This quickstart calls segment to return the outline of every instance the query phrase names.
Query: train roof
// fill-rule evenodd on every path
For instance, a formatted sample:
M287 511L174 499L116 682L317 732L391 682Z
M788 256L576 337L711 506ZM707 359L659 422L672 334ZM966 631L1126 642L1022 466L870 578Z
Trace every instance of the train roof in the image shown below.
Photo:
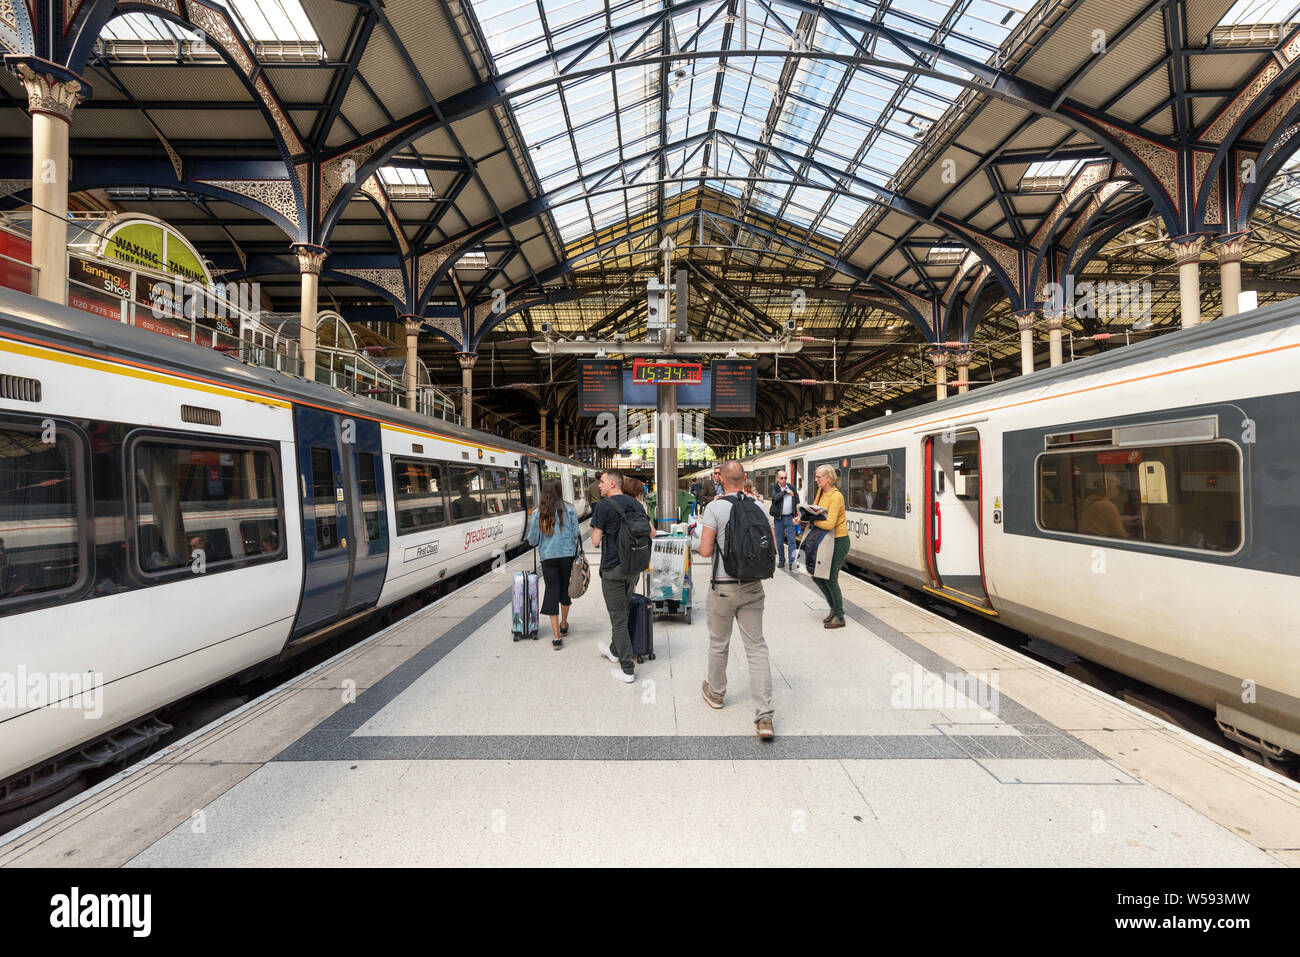
M201 376L235 387L255 390L284 399L322 405L369 418L440 434L457 439L586 468L590 465L487 433L378 402L290 374L247 363L210 348L138 328L0 287L0 325L53 343L93 349L108 356L158 366L179 373Z
M934 400L889 416L889 424L924 419L933 415L935 406L941 404L946 414L989 401L1074 380L1079 376L1119 370L1154 359L1171 357L1205 347L1288 328L1300 321L1300 301L1285 300L1234 316L1167 333L1145 341L1034 372L1031 376L1017 376L940 400ZM746 457L745 461L812 450L832 434L838 439L868 434L885 420L883 415L873 419L820 436Z

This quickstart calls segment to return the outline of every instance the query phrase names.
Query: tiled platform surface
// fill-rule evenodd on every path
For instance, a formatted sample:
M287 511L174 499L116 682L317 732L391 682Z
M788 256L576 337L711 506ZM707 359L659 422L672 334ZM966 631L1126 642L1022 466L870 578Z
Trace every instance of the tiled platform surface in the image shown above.
M767 587L765 626L771 651L778 740L765 746L754 737L746 666L738 635L733 641L726 709L712 711L699 698L708 644L701 591L693 625L662 619L656 626L657 659L640 665L635 685L615 683L595 647L609 632L597 583L574 607L567 646L555 653L548 639L513 644L508 633L508 572L531 564L526 557L397 625L0 842L0 865L724 865L1300 865L1300 789L870 585L843 576L851 622L838 632L820 628L824 606L806 577L779 574Z

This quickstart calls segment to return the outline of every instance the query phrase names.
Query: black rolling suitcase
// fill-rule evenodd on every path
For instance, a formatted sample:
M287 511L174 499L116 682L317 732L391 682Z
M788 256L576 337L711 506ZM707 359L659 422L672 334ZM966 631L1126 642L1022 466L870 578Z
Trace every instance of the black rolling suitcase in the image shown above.
M637 663L641 663L646 659L655 659L653 639L653 628L654 620L651 602L643 595L633 594L629 600L629 614L628 625L633 655Z

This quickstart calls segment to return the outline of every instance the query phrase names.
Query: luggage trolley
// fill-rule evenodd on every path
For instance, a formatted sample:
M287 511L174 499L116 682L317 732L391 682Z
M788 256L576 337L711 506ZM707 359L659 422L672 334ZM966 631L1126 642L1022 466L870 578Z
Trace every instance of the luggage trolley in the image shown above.
M692 588L690 549L691 539L684 530L657 536L651 540L651 564L646 574L647 578L645 593L656 617L675 616L684 617L688 624L692 622L691 596Z

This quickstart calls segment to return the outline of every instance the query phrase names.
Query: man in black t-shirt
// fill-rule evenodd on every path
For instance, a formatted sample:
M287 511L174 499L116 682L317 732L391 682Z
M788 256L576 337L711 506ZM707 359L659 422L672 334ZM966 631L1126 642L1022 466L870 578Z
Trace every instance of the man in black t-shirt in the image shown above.
M600 572L602 591L612 627L611 642L598 645L599 652L620 667L611 669L611 676L626 683L634 682L634 660L628 626L630 596L635 592L637 574L625 574L619 564L618 547L624 512L630 508L642 508L636 500L622 493L624 478L620 470L608 469L601 473L599 485L602 498L595 506L591 521L591 543L601 548Z

